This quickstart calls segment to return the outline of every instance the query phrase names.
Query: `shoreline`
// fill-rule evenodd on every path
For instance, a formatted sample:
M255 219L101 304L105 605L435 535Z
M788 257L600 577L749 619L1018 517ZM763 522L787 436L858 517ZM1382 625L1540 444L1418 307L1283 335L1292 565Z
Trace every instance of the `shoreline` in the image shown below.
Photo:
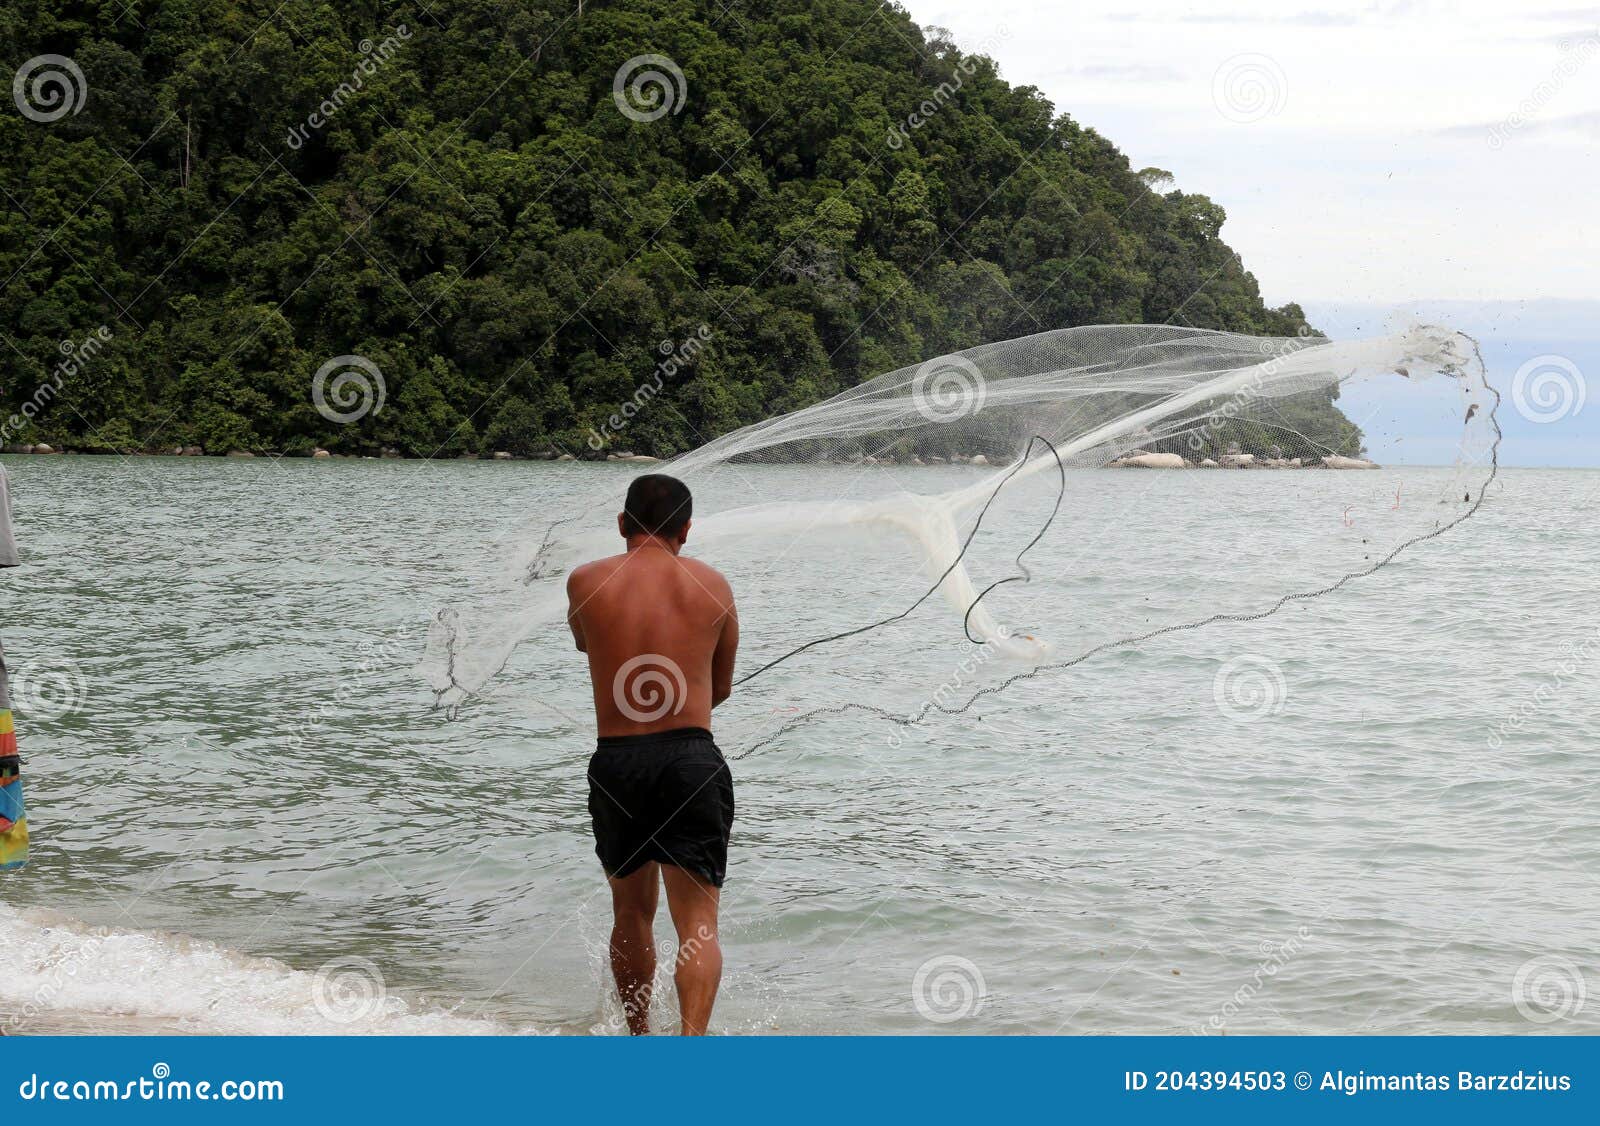
M111 451L60 449L48 445L40 447L11 447L0 450L0 455L22 457L83 457L173 459L200 458L219 460L311 460L442 462L476 461L593 464L664 464L671 459L631 453L614 453L599 457L581 457L568 453L545 453L523 456L499 450L490 455L464 454L448 458L410 456L391 449L378 454L333 453L320 447L306 453L255 452L236 450L216 454L193 447L180 451ZM1289 458L1234 452L1196 461L1173 454L1152 454L1136 450L1119 456L1101 466L1072 468L1135 469L1334 470L1380 469L1385 467L1364 458L1333 455L1309 458ZM867 455L853 458L764 463L812 466L939 468L953 466L1005 469L1016 462L979 454L899 458Z

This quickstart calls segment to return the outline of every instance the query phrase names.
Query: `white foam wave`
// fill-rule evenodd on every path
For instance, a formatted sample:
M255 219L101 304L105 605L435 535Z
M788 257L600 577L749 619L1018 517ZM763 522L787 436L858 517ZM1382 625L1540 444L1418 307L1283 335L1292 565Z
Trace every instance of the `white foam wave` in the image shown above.
M490 1020L457 1015L396 994L383 986L380 974L355 990L347 980L349 958L334 972L312 973L185 936L96 927L50 912L0 905L0 1031L17 1034L77 1031L279 1035L451 1035L502 1034L524 1031Z

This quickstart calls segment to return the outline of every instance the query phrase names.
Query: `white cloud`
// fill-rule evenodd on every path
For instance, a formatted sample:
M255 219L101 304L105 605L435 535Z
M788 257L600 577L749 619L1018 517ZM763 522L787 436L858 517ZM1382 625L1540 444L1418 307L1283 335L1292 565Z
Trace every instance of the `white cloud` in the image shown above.
M1521 10L1490 0L1291 5L1233 0L1197 14L1191 0L1148 0L1132 18L1125 3L1030 0L905 0L914 20L950 28L957 43L970 49L988 39L1006 80L1038 86L1064 113L1101 131L1126 152L1135 168L1152 164L1173 171L1181 188L1210 195L1229 212L1224 234L1258 276L1269 300L1311 299L1398 301L1420 298L1503 299L1600 294L1600 226L1589 199L1598 168L1593 141L1600 116L1600 49L1574 59L1586 39L1600 43L1600 9ZM1271 62L1257 66L1254 78L1267 84L1271 113L1239 112L1223 91L1226 66L1240 55ZM993 40L1001 24L1011 35Z

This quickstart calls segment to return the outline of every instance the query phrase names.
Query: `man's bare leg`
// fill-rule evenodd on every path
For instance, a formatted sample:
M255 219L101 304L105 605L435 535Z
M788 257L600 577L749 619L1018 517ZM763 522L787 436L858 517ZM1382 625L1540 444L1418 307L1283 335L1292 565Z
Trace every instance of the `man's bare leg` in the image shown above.
M610 942L610 959L630 1033L635 1036L649 1033L649 1013L656 960L652 930L659 899L660 865L651 861L626 877L609 879L613 900L614 922Z
M694 874L671 865L661 865L661 872L666 888L669 908L677 933L679 945L675 974L682 1024L681 1035L705 1035L720 982L722 961L718 932L720 889Z

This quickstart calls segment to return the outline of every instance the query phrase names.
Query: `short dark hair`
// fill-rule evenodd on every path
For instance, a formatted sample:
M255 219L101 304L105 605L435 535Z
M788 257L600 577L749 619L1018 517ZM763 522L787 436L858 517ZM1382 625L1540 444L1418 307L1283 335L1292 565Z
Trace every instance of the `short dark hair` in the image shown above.
M643 534L672 538L680 534L692 516L692 497L689 489L681 480L665 474L645 474L631 481L625 502L623 517L624 534L628 536Z

